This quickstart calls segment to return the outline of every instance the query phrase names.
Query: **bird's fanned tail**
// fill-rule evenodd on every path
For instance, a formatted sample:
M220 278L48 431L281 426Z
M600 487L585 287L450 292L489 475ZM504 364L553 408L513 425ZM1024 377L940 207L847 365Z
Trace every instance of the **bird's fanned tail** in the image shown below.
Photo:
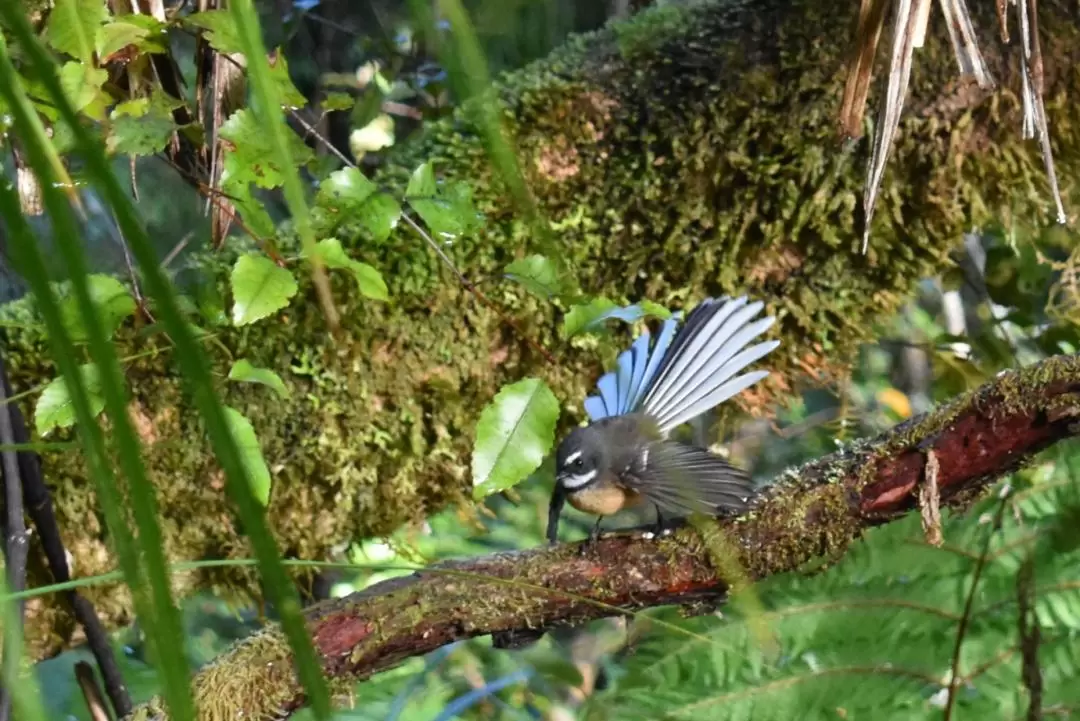
M666 321L650 350L650 336L646 330L618 359L617 368L603 376L597 383L599 395L589 397L584 404L592 422L608 417L640 411L653 417L663 434L716 406L767 376L767 370L736 375L741 371L777 347L780 341L768 341L748 345L772 325L774 319L770 317L752 320L764 308L761 302L749 303L746 296L733 299L707 299L692 310L677 333L678 313Z

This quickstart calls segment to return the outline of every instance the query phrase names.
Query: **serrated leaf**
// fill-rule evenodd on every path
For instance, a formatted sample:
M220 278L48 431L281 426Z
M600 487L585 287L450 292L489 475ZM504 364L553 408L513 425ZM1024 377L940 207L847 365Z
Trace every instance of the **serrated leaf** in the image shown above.
M189 15L184 20L205 30L204 39L216 50L223 53L242 53L244 49L232 16L229 10L210 10Z
M669 318L672 313L663 307L650 301L642 301L636 304L621 306L604 297L598 297L585 304L573 305L564 318L563 335L567 338L585 332L594 332L603 331L605 321L615 319L630 323L645 317Z
M106 70L100 69L74 61L69 61L62 66L59 75L60 83L64 93L77 111L85 112L96 119L102 117L105 106L106 99L101 89L108 77Z
M272 236L276 231L276 225L263 204L253 196L250 183L242 180L234 176L226 163L226 167L223 171L220 184L222 192L230 199L234 207L251 231L259 236Z
M329 92L321 103L321 107L324 111L329 112L351 109L355 103L353 96L347 93L341 92Z
M273 188L282 185L284 181L283 170L276 165L270 136L248 109L241 109L231 115L221 127L218 135L227 142L225 157L225 170L239 182L253 182L260 187ZM291 129L287 134L293 159L298 168L315 158L313 152Z
M553 445L555 428L559 413L559 402L544 381L533 377L502 387L491 403L482 412L478 421L472 458L473 496L477 499L509 488L522 481L540 466L545 455Z
M117 115L118 107L113 113L113 120L106 141L107 150L112 154L119 153L136 156L152 155L164 149L177 128L171 114L162 113L148 104L140 117L132 113L136 108L124 107L124 114Z
M57 50L72 56L88 66L92 60L94 51L97 45L97 36L101 26L110 18L104 0L57 0L49 13L45 36L48 43Z
M459 182L445 183L441 186L436 182L432 165L424 162L413 172L406 190L406 200L418 213L433 234L445 239L453 239L470 230L478 224L479 217L472 204L472 192L468 185Z
M348 256L337 238L330 238L318 242L315 249L327 266L333 269L344 269L351 272L358 285L360 292L367 297L384 301L388 299L388 288L380 273L370 265L353 259Z
M374 239L380 241L385 240L396 225L401 213L401 207L392 196L383 192L357 169L349 167L331 173L321 185L317 198L317 205L333 215L337 224L348 223L358 223L368 230Z
M65 380L62 376L52 380L45 388L35 404L34 420L37 433L43 437L55 428L66 428L74 425L76 418L73 404ZM96 365L91 363L79 366L79 371L86 389L91 411L95 417L104 410L105 402L101 389L100 374Z
M565 285L554 263L544 255L534 254L510 263L505 270L506 277L519 283L529 291L542 298L547 299L559 295L565 291Z
M296 294L298 287L293 275L286 269L279 267L272 261L261 255L252 253L239 257L230 276L231 288L233 295L233 308L232 317L234 325L239 326L246 325L268 316L288 305L289 300Z
M289 391L278 374L269 369L254 366L249 360L242 358L234 362L228 374L228 379L244 382L256 383L268 386L277 392L280 397L289 398Z
M307 103L307 99L296 87L292 81L288 69L288 63L282 51L279 47L269 59L269 64L271 80L277 87L281 101L283 106L289 108L303 108Z
M98 32L96 47L97 53L103 63L108 61L109 57L130 45L136 45L149 35L149 29L135 24L120 20L114 20L103 25Z
M265 461L258 439L251 423L243 414L231 407L225 405L224 409L227 423L240 452L242 462L246 471L252 492L256 499L265 507L269 501L272 482L270 472Z
M129 290L118 280L112 276L101 274L94 274L86 278L92 300L108 335L112 335L126 319L136 311L136 303ZM61 301L61 318L72 339L76 341L84 341L89 337L82 319L77 298L73 295L69 295Z

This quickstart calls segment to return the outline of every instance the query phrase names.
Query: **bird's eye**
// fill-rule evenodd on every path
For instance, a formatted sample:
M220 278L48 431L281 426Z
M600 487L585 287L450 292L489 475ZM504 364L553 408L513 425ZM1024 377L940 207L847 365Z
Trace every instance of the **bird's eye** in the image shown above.
M578 458L572 463L573 467L577 468L581 468L584 466L584 462L582 458Z

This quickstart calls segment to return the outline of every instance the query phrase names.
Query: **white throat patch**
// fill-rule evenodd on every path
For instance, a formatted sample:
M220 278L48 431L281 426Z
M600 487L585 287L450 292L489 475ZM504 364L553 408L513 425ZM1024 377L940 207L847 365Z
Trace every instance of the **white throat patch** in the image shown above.
M596 476L598 472L596 468L584 474L576 475L570 475L564 478L563 482L563 486L568 489L573 489L582 487L592 481Z

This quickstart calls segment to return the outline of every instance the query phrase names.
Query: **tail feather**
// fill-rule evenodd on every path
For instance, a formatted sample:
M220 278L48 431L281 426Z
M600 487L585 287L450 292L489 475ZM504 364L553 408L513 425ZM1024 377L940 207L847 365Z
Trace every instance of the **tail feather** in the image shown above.
M759 371L736 377L736 374L777 347L778 342L763 342L747 348L747 344L770 327L775 320L769 317L751 321L763 308L762 302L748 303L744 296L736 299L699 305L691 315L696 317L697 323L692 329L689 320L665 359L664 368L645 397L641 410L657 420L661 431L665 433L728 399L766 376L766 372ZM685 342L678 343L685 333Z
M706 299L692 310L677 331L679 314L675 314L664 323L654 342L646 330L630 347L619 355L616 368L602 376L596 385L598 393L585 399L585 410L593 422L609 417L641 411L653 417L665 434L761 380L767 373L759 371L737 376L739 372L777 347L776 340L746 346L771 326L775 319L769 317L752 320L763 308L762 302L750 303L745 295L737 298Z

